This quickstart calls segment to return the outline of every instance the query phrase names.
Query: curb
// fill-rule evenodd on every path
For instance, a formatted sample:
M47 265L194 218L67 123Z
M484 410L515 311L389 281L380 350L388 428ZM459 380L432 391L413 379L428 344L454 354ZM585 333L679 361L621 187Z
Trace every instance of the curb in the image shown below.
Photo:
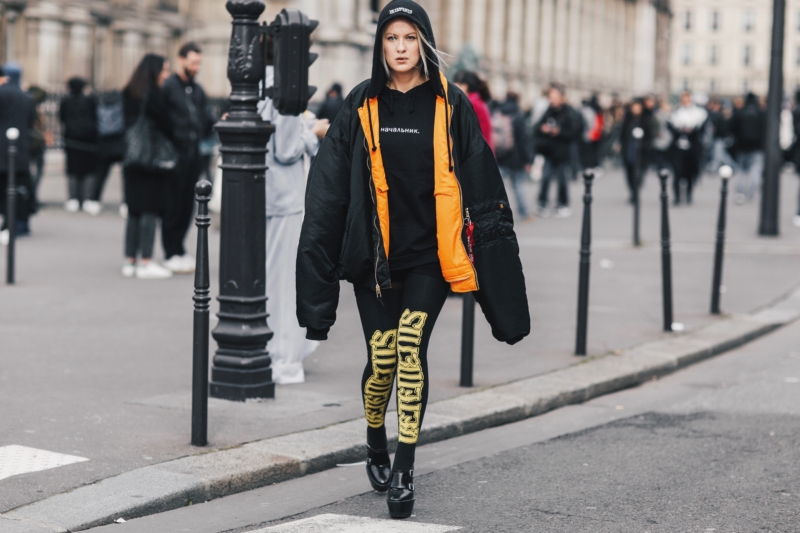
M108 524L121 517L127 520L225 496L333 468L338 464L362 461L364 453L364 420L359 419L315 429L249 443L234 448L194 455L138 469L29 504L0 515L0 529L14 533L68 533ZM688 333L642 344L615 355L596 357L557 371L431 403L428 407L420 444L430 443L533 417L567 405L581 403L593 398L639 384L733 349L794 321L800 316L800 294L799 290L772 306L750 315L733 315ZM387 428L391 440L397 432Z

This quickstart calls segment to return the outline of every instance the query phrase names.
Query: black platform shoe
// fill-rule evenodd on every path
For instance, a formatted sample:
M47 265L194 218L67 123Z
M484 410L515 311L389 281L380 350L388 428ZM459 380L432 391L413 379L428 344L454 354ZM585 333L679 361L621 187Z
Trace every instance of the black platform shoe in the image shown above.
M412 514L415 500L413 478L413 469L405 472L392 472L392 476L387 498L387 502L390 514L392 518L408 518Z
M387 450L374 450L367 446L367 450L366 469L368 478L373 489L379 492L386 492L389 488L391 480L391 465L389 455Z

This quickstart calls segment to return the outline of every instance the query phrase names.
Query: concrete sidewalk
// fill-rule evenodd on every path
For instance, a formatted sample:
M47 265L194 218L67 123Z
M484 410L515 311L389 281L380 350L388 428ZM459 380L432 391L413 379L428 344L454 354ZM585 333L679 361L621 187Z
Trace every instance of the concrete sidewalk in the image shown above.
M123 222L111 211L95 219L49 207L33 221L34 236L19 243L18 287L0 289L0 348L3 418L0 422L0 446L14 444L87 458L84 462L0 480L0 513L126 472L132 477L149 467L202 452L188 445L190 418L192 278L185 277L159 282L138 282L120 277ZM629 247L630 219L621 173L610 171L597 181L589 339L590 354L599 356L666 337L661 331L660 258L658 243L658 195L655 179L650 179L643 193L643 249ZM541 220L517 226L533 319L531 338L511 348L494 342L483 319L479 319L476 340L476 389L484 389L570 367L580 360L572 356L577 278L580 206L574 204L575 214L568 220ZM344 285L338 320L329 341L307 360L307 384L278 388L276 400L238 404L212 400L210 407L210 449L223 449L361 418L359 380L364 362L363 343L351 289ZM766 240L755 237L757 206L730 206L723 310L742 316L768 305L800 283L800 232L788 224L795 207L797 184L793 176L784 177L783 237ZM707 316L719 181L708 178L698 189L695 206L672 209L676 319L693 331L703 326L727 328L738 320ZM446 304L431 343L431 402L449 400L469 392L457 387L460 334L460 302L454 299ZM726 335L744 339L791 319L786 315L764 321L763 316ZM61 178L54 172L43 182L42 199L49 203L63 202ZM294 458L287 465L287 477L328 463ZM218 483L196 485L201 477L188 483L200 498L219 493ZM426 417L427 438L452 434L431 416ZM166 505L185 504L187 495L163 486ZM457 422L460 432L503 420L478 416L478 423ZM117 176L109 183L108 202L119 201ZM165 507L148 500L139 513ZM513 412L535 414L536 409L524 404ZM351 422L353 443L364 435ZM212 232L212 253L218 250L217 235ZM572 186L573 199L580 200L580 187ZM311 434L293 436L295 445ZM231 483L229 491L248 484Z

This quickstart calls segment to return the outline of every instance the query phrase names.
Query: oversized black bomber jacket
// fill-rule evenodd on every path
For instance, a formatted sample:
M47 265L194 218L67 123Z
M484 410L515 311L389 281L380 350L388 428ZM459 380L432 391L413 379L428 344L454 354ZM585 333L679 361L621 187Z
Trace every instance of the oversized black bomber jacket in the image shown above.
M369 162L368 142L359 119L358 110L367 98L369 82L363 82L350 93L324 139L310 172L306 195L305 214L297 256L297 314L300 326L308 328L308 338L324 339L335 321L340 279L359 285L372 278L381 289L390 289L391 279L376 219L375 197ZM474 264L480 288L474 295L491 326L495 339L514 344L530 333L530 319L524 278L508 199L493 153L485 141L468 97L452 84L448 84L449 105L453 108L450 128L453 144L452 155L455 173L460 185L465 219L467 209L474 226ZM467 246L466 234L463 230L462 239Z

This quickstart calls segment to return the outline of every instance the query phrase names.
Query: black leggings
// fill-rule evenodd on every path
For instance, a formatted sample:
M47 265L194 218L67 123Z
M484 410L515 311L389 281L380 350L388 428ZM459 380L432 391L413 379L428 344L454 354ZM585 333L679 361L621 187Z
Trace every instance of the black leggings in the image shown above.
M392 274L393 289L383 291L381 301L377 298L374 290L356 286L355 293L367 345L368 359L362 378L362 394L368 427L367 442L374 449L386 449L385 413L397 374L398 444L393 471L409 470L414 464L414 454L428 398L428 381L427 350L432 330L449 292L449 284L443 279L439 265L435 263Z

